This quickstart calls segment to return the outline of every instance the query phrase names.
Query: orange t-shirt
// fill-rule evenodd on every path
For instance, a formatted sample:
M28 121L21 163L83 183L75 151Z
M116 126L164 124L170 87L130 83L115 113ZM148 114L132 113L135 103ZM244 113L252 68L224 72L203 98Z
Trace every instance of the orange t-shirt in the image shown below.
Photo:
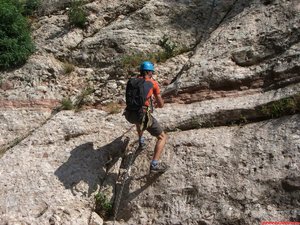
M160 94L160 89L158 83L154 79L150 78L145 78L145 82L144 86L145 90L145 93L148 93L146 99L145 106L149 107L151 104L150 100L152 95L154 95L156 96ZM144 77L140 77L138 78L142 78Z

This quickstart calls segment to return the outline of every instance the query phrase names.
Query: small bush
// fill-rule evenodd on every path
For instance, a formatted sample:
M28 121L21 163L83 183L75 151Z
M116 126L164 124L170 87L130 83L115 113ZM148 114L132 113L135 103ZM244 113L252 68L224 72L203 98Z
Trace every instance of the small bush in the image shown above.
M242 114L240 116L239 123L242 124L247 124L248 122L248 120L246 116Z
M170 58L188 51L190 51L190 49L185 46L180 47L172 41L171 42L170 38L165 35L164 35L160 41L159 39L158 45L164 50L154 52L144 53L140 52L136 53L131 53L133 54L123 56L120 61L123 68L125 69L134 68L138 67L141 62L144 61L148 60L154 63L157 63L164 62Z
M174 56L175 54L175 50L177 47L177 45L173 42L165 35L164 35L162 39L159 41L159 45L164 49L164 54L166 58L169 58Z
M71 25L81 28L83 28L86 26L87 18L87 14L83 8L82 9L83 1L79 0L76 0L72 2L70 9L68 13L69 21Z
M74 105L71 100L70 98L65 98L63 99L62 99L61 103L60 110L70 110L74 109Z
M123 56L121 59L121 64L123 68L128 69L137 68L140 64L143 60L144 61L148 60L154 62L152 63L156 63L156 56L155 58L156 53L134 53L132 54Z
M94 91L95 90L89 87L88 87L84 89L83 89L81 93L77 96L74 102L69 98L65 98L61 100L60 105L55 111L66 110L76 110L74 111L80 110L83 106L83 105L87 103L87 97L93 93Z
M281 116L292 114L299 112L300 108L300 98L298 93L297 95L296 95L292 97L286 98L276 101L269 103L261 108L261 113L265 116L271 118L277 118Z
M34 47L33 43L31 39L29 26L25 17L21 13L18 6L14 5L12 0L1 0L0 3L0 52L1 50L0 59L0 70L17 67L25 63L28 58L34 51Z
M101 217L105 219L106 218L110 217L112 214L113 206L112 204L104 194L99 192L95 196L96 206L95 210Z
M23 11L23 15L33 15L38 9L41 4L41 1L39 0L26 0L24 4Z
M68 62L64 62L63 64L63 68L64 74L69 74L74 71L75 67L74 65Z
M298 112L300 112L300 93L296 94L298 95L293 96L293 99L295 103L295 110Z
M106 111L110 114L116 114L120 112L121 112L121 107L118 103L112 102L111 102L107 104L106 109L107 109Z
M75 109L78 110L82 108L82 106L86 104L87 102L87 97L91 95L94 91L94 89L90 87L87 87L83 89L79 96L77 96L75 103Z

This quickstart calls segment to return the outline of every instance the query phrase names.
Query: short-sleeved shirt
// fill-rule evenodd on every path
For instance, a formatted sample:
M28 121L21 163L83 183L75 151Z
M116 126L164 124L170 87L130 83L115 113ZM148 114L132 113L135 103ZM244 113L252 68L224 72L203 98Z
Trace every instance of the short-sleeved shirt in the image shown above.
M145 105L147 107L151 106L151 102L150 99L152 95L156 96L160 94L160 89L158 83L154 80L150 78L145 78L144 86L145 93L147 93ZM142 111L132 110L125 110L124 114L127 121L133 124L140 124L142 121L144 115L145 114L140 112ZM157 137L158 136L163 132L163 130L156 119L151 115L152 119L152 123L146 130L152 135ZM137 77L140 78L144 79L143 77Z
M146 99L145 106L149 107L151 104L150 99L152 95L154 95L156 96L160 94L160 89L158 84L154 79L150 78L145 78L145 82L144 85L145 89L145 93L148 93ZM142 78L144 77L140 77L138 78Z

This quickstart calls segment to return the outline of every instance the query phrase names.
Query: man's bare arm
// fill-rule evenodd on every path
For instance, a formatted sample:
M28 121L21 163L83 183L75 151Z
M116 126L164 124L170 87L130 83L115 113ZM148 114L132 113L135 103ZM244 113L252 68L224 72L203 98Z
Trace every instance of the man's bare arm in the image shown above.
M164 101L161 96L160 94L156 95L155 96L155 104L156 102L155 107L160 108L162 108L164 105Z

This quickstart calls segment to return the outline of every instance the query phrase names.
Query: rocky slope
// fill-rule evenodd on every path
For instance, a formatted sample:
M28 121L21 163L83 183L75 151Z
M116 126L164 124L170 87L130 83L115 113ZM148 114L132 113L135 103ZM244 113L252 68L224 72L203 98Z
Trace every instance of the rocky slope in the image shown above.
M300 146L299 115L242 126L222 127L170 132L163 159L172 167L160 177L148 178L148 165L152 153L151 148L138 156L132 169L131 178L126 184L117 219L126 221L125 224L257 224L261 221L299 220L299 183L293 179L299 179L299 152ZM94 200L93 195L99 188L113 198L116 198L114 191L119 162L108 168L106 163L111 159L121 157L125 144L123 134L132 126L123 120L120 114L112 115L96 110L91 110L77 113L67 111L59 113L18 145L8 151L1 159L1 224L20 224L102 224L102 220L94 212ZM161 111L173 117L179 116L172 109L168 108ZM135 131L131 130L124 135L133 139ZM150 142L150 146L154 146L154 140L147 136Z
M33 36L37 49L24 66L14 70L1 72L0 105L0 150L1 156L0 179L0 224L104 224L112 224L111 219L96 213L94 195L99 191L108 197L112 203L117 199L120 188L116 182L118 174L122 172L122 162L129 160L124 152L129 140L129 147L135 139L135 132L122 116L121 112L114 114L124 103L124 89L128 76L137 73L137 68L131 62L142 53L148 58L166 52L167 47L176 46L170 58L156 63L156 78L162 85L166 107L156 111L155 115L163 125L169 137L163 158L172 168L160 177L146 177L155 139L149 138L149 151L142 152L135 161L130 177L124 188L115 223L128 224L258 224L262 221L300 221L299 155L300 151L299 114L291 115L299 112L300 72L300 3L296 0L277 0L175 1L158 0L130 1L86 1L83 6L88 13L88 24L83 30L70 26L67 15L71 1L52 1L44 0L32 24ZM55 111L63 98L71 98L73 102L83 97L92 109L79 111ZM93 90L87 97L84 89ZM277 119L271 118L291 114Z

